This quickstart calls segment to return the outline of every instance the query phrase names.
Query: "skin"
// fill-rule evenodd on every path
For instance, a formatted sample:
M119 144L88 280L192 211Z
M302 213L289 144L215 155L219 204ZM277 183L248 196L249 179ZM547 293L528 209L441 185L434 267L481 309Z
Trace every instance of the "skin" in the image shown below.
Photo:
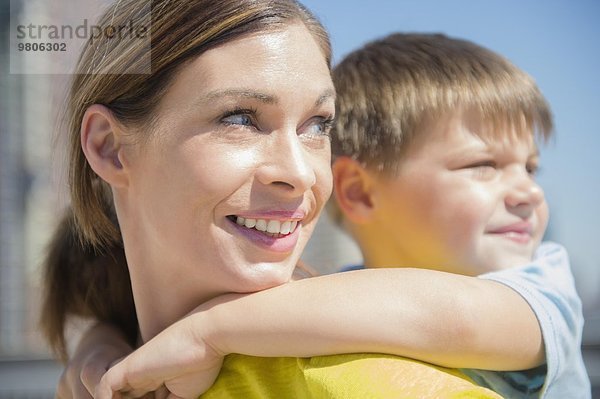
M96 172L111 184L125 246L142 337L146 341L201 303L224 293L258 291L287 282L313 229L319 214L332 189L327 122L334 114L334 91L325 59L313 37L303 25L292 25L280 31L266 32L241 38L206 52L180 71L157 109L157 122L147 143L136 144L130 133L118 126L100 106L92 106L84 117L82 139L84 150ZM272 239L264 234L249 234L231 219L232 215L260 219L298 222L297 230L287 238Z
M358 226L354 231L362 245L366 266L375 268L402 265L439 270L471 276L529 263L542 238L548 222L548 208L542 188L534 181L539 162L539 155L531 134L520 137L511 129L497 132L492 137L482 136L487 126L474 114L467 112L456 112L425 124L422 128L425 133L411 145L400 164L398 173L391 178L372 174L373 195L371 200L375 202L371 223Z
M133 348L127 344L125 339L119 331L108 325L99 323L88 329L82 337L59 380L55 397L64 399L71 398L88 398L94 391L107 369L107 365L114 363L116 359L122 358L131 352Z

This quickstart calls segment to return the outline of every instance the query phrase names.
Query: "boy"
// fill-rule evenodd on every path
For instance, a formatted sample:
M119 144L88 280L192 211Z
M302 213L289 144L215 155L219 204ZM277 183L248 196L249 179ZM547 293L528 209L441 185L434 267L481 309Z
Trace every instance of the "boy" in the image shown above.
M522 372L492 372L465 370L476 381L506 396L589 397L589 385L580 353L582 319L578 297L574 289L564 249L554 244L544 244L538 248L548 220L548 211L541 188L533 180L540 159L533 137L549 138L552 126L549 108L531 78L500 57L474 44L437 35L408 35L396 34L349 55L335 70L334 79L338 93L337 130L333 137L332 150L337 157L334 168L336 202L332 204L332 212L360 245L367 267L374 268L398 265L435 269L502 283L519 293L533 309L540 325L545 347L545 365ZM535 263L530 261L537 248Z
M332 138L337 219L360 244L368 270L297 281L255 294L221 297L180 323L194 333L190 343L204 348L203 363L219 368L219 357L232 352L260 356L308 356L356 352L392 353L450 367L460 367L477 382L507 397L589 398L589 384L580 353L582 314L564 250L553 243L539 246L547 223L547 209L541 188L532 180L539 162L534 137L548 138L552 127L549 108L531 79L504 59L476 45L438 35L396 35L371 43L346 57L333 73L338 93L337 121ZM170 374L184 363L158 341L151 347L152 341L107 374L104 385L115 386L138 366L138 387L148 386L140 375L159 364L153 376Z

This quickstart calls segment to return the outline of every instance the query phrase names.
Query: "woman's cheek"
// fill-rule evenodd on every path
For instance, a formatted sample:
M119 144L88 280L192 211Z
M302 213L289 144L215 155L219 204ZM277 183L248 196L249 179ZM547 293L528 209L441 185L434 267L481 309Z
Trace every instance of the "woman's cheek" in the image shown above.
M331 167L329 162L324 165L321 171L317 173L317 183L319 187L319 193L324 204L330 197L332 193L333 187L333 177Z
M195 163L194 168L194 179L197 185L203 188L205 194L227 192L231 193L246 182L251 180L252 174L256 167L256 158L253 151L237 151L233 148L223 148L219 147L212 151L205 151L201 154L195 154L191 156L191 161Z

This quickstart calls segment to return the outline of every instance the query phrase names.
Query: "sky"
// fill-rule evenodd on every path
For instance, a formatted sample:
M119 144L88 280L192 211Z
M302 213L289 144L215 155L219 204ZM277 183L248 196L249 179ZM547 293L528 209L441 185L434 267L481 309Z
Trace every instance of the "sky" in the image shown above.
M555 117L555 139L542 149L542 166L538 179L544 189L550 206L551 216L548 238L566 246L569 252L578 290L584 302L584 308L589 323L600 322L600 239L596 231L600 223L600 42L600 0L451 0L305 0L301 1L318 16L331 34L334 53L334 63L342 59L345 54L367 42L396 31L413 32L437 32L473 41L503 55L534 77L551 106Z

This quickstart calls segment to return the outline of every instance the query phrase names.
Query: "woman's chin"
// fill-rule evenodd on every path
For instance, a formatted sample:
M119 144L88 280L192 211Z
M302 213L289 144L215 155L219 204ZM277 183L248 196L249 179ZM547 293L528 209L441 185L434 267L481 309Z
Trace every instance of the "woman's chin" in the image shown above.
M290 281L293 273L293 267L289 267L279 264L261 264L252 269L252 273L248 274L241 279L244 281L240 281L240 289L236 292L243 293L247 293L260 291L282 285Z

